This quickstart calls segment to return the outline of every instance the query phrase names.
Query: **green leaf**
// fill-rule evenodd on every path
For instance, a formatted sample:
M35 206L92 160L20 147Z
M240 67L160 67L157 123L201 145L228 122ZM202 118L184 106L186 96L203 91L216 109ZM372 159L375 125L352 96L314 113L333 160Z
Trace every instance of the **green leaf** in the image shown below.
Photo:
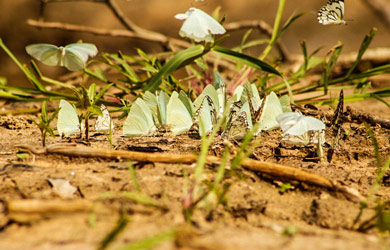
M96 77L102 81L102 82L106 82L108 81L107 79L100 68L96 68L98 69L95 69L95 73Z
M265 62L253 57L228 49L218 46L214 46L211 50L236 61L237 62L244 64L253 68L271 73L276 74L274 75L282 76L280 72L279 72L273 67Z
M340 41L335 47L331 49L330 54L331 52L331 55L328 61L323 63L324 67L324 71L322 75L321 80L320 82L323 84L324 88L324 94L327 94L328 88L328 83L330 75L333 70L335 66L342 49L343 45Z
M111 84L107 84L96 96L94 102L95 104L101 99L104 94L113 84L114 83L109 83Z
M163 232L153 236L147 237L124 246L124 247L119 248L119 250L142 250L153 249L157 246L164 241L173 239L176 237L177 233L176 231L166 231L168 232Z
M119 50L118 54L118 58L117 59L120 63L123 68L130 77L130 81L131 80L134 82L139 82L140 80L138 76L132 68L131 68L123 57L123 55Z
M303 69L305 73L306 72L308 63L307 50L306 46L306 42L304 40L300 42L301 47L304 58L304 65Z
M306 14L307 13L299 13L299 14L292 16L290 16L290 17L286 22L276 37L272 42L272 44L273 46L276 42L289 27L292 23L302 16Z
M107 248L115 239L119 234L119 233L123 231L127 225L129 221L126 215L125 214L121 214L120 218L118 219L117 223L113 229L107 234L100 244L98 250L102 250Z
M360 62L363 55L369 46L377 31L376 27L372 28L369 34L365 36L365 37L361 45L356 59L351 67L345 76L345 78L348 78L352 73L359 63Z
M1 38L0 39L0 46L6 53L17 65L23 72L35 87L41 92L46 92L46 89L44 85L42 85L32 72L26 67L20 63L20 62L6 46L3 42Z
M95 103L96 87L96 84L94 83L92 83L89 88L88 91L88 97L90 105L96 104Z
M147 85L143 88L143 92L149 91L152 92L156 91L164 78L172 74L175 70L188 64L193 62L197 58L201 56L206 52L203 45L196 45L196 46L189 48L179 52L164 65L157 74L150 79Z
M88 111L94 115L97 115L102 116L103 114L101 110L98 106L94 105L92 105L88 107Z
M46 123L49 119L48 120L47 105L46 101L43 101L42 105L41 112L42 121Z

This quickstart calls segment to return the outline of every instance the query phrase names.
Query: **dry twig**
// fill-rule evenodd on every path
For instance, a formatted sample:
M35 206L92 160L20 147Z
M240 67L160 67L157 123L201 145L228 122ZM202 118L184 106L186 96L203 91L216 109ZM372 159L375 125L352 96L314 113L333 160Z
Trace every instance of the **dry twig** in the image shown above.
M378 124L383 128L390 129L390 121L388 120L381 119L377 118L374 117L369 114L355 110L354 110L349 106L346 107L349 116L351 120L354 120L358 122L359 123L367 122L369 124L373 126L375 126Z
M51 145L41 150L37 150L27 145L19 145L15 147L24 149L36 154L58 154L77 157L97 157L113 159L123 159L135 161L146 162L174 163L189 164L196 163L197 159L197 155L183 155L159 153L151 153L137 152L118 150L111 150L82 147L72 147L60 145ZM339 191L352 201L359 202L364 199L357 191L331 181L324 177L298 169L291 167L273 163L257 161L250 159L244 159L241 164L243 168L272 176L278 178L300 181L301 182L336 191ZM206 160L209 164L219 164L222 160L218 157L212 156L208 156Z

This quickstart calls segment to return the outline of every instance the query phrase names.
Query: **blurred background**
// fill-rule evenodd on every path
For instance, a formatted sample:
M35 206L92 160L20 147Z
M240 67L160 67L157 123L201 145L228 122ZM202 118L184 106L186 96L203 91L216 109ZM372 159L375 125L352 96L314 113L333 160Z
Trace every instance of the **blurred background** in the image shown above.
M324 26L317 23L317 12L328 0L288 0L286 4L282 24L294 13L307 12L304 16L295 21L281 38L290 53L299 54L300 50L299 41L306 40L309 53L321 46L323 55L340 40L344 45L343 53L354 51L358 49L364 37L373 26L379 29L370 47L390 47L390 25L365 3L368 0L345 0L345 19L349 25L332 25ZM40 0L0 0L0 36L8 47L18 58L22 63L27 63L30 58L25 52L25 46L34 43L49 43L57 45L64 45L81 40L96 44L100 52L115 52L119 50L127 54L135 54L138 47L149 53L157 52L162 50L160 44L129 38L121 38L93 35L80 32L73 32L60 30L42 29L30 26L26 23L26 19L38 19L40 15ZM127 17L140 27L165 34L170 36L177 37L182 21L176 20L173 16L179 13L183 13L191 7L199 8L210 14L219 6L221 15L226 15L226 23L247 20L263 20L272 26L278 6L278 0L206 0L202 1L188 0L116 0L116 2ZM102 0L78 1L64 1L47 3L42 16L44 21L69 23L100 28L115 29L125 29L107 6ZM20 70L1 49L0 51L0 76L7 78L9 85L24 86L29 83ZM230 47L237 46L245 33L244 31L231 32L231 37L224 42L223 46ZM53 76L68 72L59 67L49 67L39 64L40 68L46 75ZM257 31L253 31L251 38L265 37ZM390 6L390 0L380 0L384 2ZM256 51L251 51L255 57L259 55ZM258 47L259 53L263 47Z

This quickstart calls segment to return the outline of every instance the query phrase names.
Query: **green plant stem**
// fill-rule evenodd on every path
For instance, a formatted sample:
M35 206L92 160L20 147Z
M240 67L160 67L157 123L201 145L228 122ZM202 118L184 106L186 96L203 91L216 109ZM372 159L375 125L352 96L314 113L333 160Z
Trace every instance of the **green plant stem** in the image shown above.
M270 41L260 57L259 58L260 60L264 60L267 57L273 46L276 42L277 38L278 30L282 16L285 4L285 0L279 0L279 5L274 23L272 35Z

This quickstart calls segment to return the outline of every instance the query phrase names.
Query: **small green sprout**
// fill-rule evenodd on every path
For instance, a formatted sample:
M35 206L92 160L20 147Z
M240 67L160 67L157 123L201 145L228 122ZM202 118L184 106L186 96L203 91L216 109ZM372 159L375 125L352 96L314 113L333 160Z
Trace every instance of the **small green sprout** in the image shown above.
M59 109L57 109L49 118L49 114L48 114L46 101L43 101L42 105L41 114L38 121L33 120L33 121L39 128L41 133L42 139L42 146L45 147L46 143L46 138L48 133L53 137L55 137L53 130L50 126L50 123L54 120L57 115L59 111Z

